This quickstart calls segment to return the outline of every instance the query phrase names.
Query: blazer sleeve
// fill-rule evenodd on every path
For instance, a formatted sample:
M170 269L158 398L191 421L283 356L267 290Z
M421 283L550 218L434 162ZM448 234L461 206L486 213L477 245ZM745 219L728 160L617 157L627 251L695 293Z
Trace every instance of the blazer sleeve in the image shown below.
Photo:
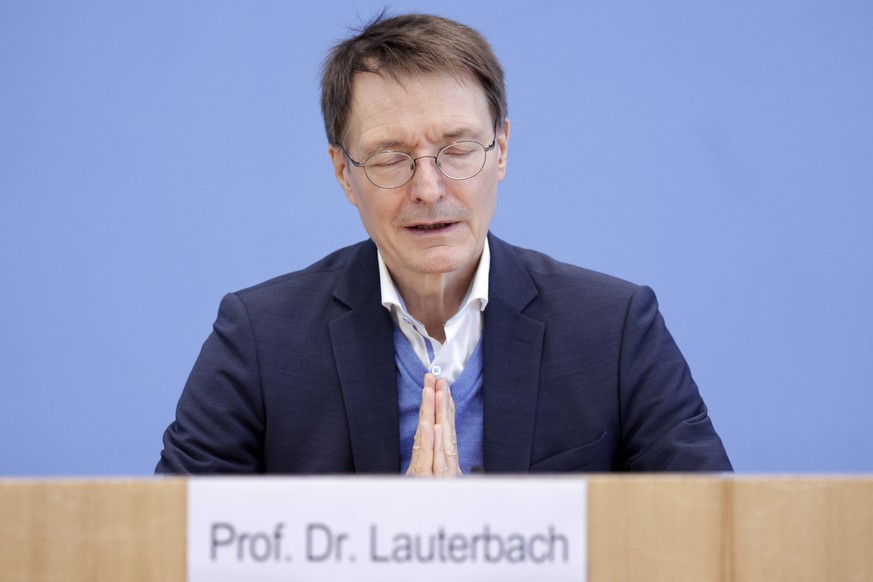
M250 321L244 304L236 294L228 294L222 300L212 332L204 344L179 400L175 419L164 433L163 440L164 447L155 471L159 473L195 474L212 473L250 473L263 472L263 455L264 409L257 353Z
M731 471L732 467L685 360L665 325L654 294L648 287L638 287L629 302L622 336L619 369L620 408L625 468L634 471Z

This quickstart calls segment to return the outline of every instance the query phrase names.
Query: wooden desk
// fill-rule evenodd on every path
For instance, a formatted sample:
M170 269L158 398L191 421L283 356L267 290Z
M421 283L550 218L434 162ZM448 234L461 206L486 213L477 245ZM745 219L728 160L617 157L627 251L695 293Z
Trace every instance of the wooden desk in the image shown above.
M599 475L589 477L589 581L614 581L812 581L873 580L873 476L837 477L753 477L658 475ZM127 582L142 581L185 582L186 575L186 480L181 478L147 479L53 480L0 480L0 579L12 582Z

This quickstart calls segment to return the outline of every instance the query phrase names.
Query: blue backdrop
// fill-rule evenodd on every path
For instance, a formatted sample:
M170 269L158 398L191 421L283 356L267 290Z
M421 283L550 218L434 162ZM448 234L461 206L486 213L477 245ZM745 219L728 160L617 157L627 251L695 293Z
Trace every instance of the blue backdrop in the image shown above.
M618 3L566 1L441 2L395 1L393 9L433 11L473 25L489 38L507 70L512 128L508 169L492 230L504 239L582 265L653 286L739 472L873 472L873 301L873 4L859 0L704 3L689 1ZM178 396L224 293L309 264L331 250L363 238L363 229L332 175L318 109L318 67L327 48L382 5L367 1L241 1L67 2L6 0L0 11L0 475L150 475Z

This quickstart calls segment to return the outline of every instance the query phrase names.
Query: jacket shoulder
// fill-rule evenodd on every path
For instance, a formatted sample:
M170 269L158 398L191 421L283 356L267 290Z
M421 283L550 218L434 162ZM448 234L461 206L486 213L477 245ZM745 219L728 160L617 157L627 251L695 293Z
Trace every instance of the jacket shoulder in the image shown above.
M271 294L286 288L304 287L322 283L337 276L349 268L361 254L367 251L369 247L374 247L373 243L367 240L337 250L333 252L305 268L278 276L235 292L240 297L251 298L266 294Z
M498 246L503 247L501 253L510 258L514 258L528 274L539 293L546 293L571 289L585 288L592 291L597 290L603 293L627 297L632 295L640 289L640 285L620 278L558 260L544 253L498 241Z

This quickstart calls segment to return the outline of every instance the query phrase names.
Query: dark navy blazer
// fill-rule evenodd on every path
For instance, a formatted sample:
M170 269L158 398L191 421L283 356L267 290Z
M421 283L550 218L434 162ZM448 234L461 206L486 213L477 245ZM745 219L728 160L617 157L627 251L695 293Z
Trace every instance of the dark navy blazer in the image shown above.
M724 471L732 468L687 366L664 323L651 289L556 261L540 253L514 247L489 234L491 257L488 306L484 312L484 468L485 472L614 471ZM166 431L157 473L400 473L398 404L391 318L381 303L376 246L369 240L337 251L308 268L224 297L211 335L206 341L181 396L175 420Z

